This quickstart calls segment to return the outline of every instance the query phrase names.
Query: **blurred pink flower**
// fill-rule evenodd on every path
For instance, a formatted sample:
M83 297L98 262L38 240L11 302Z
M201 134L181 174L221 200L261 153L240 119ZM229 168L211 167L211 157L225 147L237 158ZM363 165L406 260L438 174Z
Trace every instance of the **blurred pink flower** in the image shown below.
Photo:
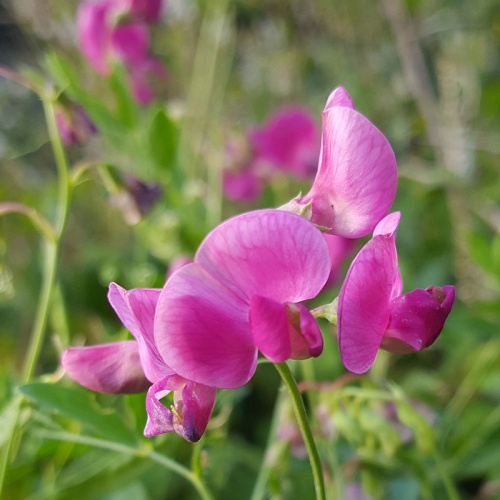
M76 144L81 145L87 142L91 136L97 133L97 129L82 106L70 101L57 103L55 117L60 135L64 143L68 146Z
M331 269L327 282L325 284L325 289L334 286L339 280L342 265L350 254L352 253L356 245L356 240L330 234L324 234L328 247L330 255Z
M322 141L318 171L312 187L306 196L297 198L285 205L282 209L306 215L315 224L323 228L329 233L349 238L358 238L369 234L380 220L387 214L394 200L397 184L397 164L391 147L381 132L361 114L355 111L351 98L343 88L339 87L332 92L327 101L323 114Z
M161 289L135 289L127 291L113 282L109 288L108 299L125 327L131 332L135 340L85 347L68 348L62 355L62 364L69 376L85 387L98 392L117 394L141 392L149 388L146 398L146 408L148 419L144 432L146 437L174 431L187 440L193 442L198 441L204 432L210 418L215 401L216 389L186 380L174 372L165 362L159 353L155 342L153 330L153 320ZM166 407L159 401L173 391L173 405Z
M105 0L100 2L92 1L86 1L81 4L77 13L77 22L78 42L83 53L89 62L99 74L108 75L112 72L112 63L117 62L125 65L134 97L141 104L148 104L154 98L154 91L151 85L151 78L156 77L162 79L166 77L167 73L163 63L149 55L150 45L150 38L147 23L157 19L161 6L161 2L149 2L128 0Z
M193 263L181 268L167 282L158 301L155 320L155 343L161 356L176 373L185 378L204 385L228 389L242 386L251 378L256 368L258 349L272 362L282 362L288 359L303 359L321 354L323 342L318 325L311 314L300 302L313 298L321 291L330 271L328 248L322 234L305 219L290 213L274 210L261 210L234 217L215 228L205 239L199 248Z
M298 106L290 106L279 109L270 116L264 125L249 132L249 140L253 148L255 157L261 162L265 163L272 169L276 169L295 176L302 177L314 176L317 166L320 148L320 134L314 119L307 110Z
M442 330L454 302L455 290L453 286L438 287L434 286L402 294L402 281L399 269L395 240L395 235L401 214L397 212L388 215L377 225L372 238L361 250L351 264L340 292L338 306L338 339L341 356L344 366L349 370L358 374L366 372L373 363L379 348L398 354L415 352L432 345Z

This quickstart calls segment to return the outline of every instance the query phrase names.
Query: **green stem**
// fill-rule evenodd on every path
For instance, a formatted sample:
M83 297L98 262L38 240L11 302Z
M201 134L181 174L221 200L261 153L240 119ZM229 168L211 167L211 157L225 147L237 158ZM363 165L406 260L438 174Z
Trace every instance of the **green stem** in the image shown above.
M27 353L23 367L21 381L25 384L31 380L35 371L45 335L51 301L56 279L60 243L66 223L69 203L69 189L68 166L64 149L58 130L52 96L48 93L40 93L43 102L46 120L58 175L58 187L57 210L53 226L54 238L46 239L44 243L43 279L38 303ZM14 443L16 439L16 430L18 426L21 413L23 400L19 398L13 418L12 430L0 457L0 497L3 490L5 477Z
M305 445L308 453L313 475L316 497L317 500L326 500L324 481L321 463L318 451L309 425L306 410L295 380L287 364L285 363L277 363L275 366L289 392L299 428L300 428Z
M147 446L140 448L130 447L116 442L104 440L98 438L65 432L41 431L37 434L45 438L67 441L96 447L130 455L140 458L147 458L161 465L167 469L181 476L191 483L203 500L214 500L212 496L198 476L184 466L171 459L152 450Z

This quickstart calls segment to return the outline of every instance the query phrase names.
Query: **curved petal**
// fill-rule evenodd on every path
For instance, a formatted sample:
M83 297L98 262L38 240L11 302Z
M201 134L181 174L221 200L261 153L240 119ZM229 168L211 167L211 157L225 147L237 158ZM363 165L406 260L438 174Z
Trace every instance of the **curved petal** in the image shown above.
M320 292L328 277L330 269L330 259L327 245L320 231L309 222L301 217L291 213L277 210L261 210L243 214L228 220L217 227L207 236L196 254L195 259L208 273L248 304L255 294L280 302L300 302L314 297Z
M346 107L351 109L355 109L354 103L352 99L344 87L336 87L332 92L328 98L325 106L324 111L326 111L334 107Z
M391 319L381 347L395 353L415 352L432 345L441 332L452 307L455 297L455 290L453 286L444 286L443 288L437 287L430 287L426 290L418 289L400 296L391 302Z
M128 394L146 391L150 384L144 375L139 355L139 347L136 341L119 342L85 347L74 347L66 349L62 356L61 362L68 375L82 386L97 392L112 394Z
M290 311L291 307L294 310L293 315L299 315L299 328L293 330L296 335L292 335L292 359L306 359L310 357L317 357L323 352L323 338L319 327L315 319L307 308L302 304L289 304L289 316L291 315Z
M170 375L157 382L149 389L146 399L146 409L148 418L144 432L145 437L150 437L174 431L189 442L196 442L202 437L211 416L215 402L216 394L216 389L191 382L176 375ZM173 391L173 405L167 408L160 400Z
M305 204L312 199L312 222L320 226L330 228L330 233L349 238L359 238L372 232L378 222L387 214L394 200L397 184L397 164L392 148L381 132L368 120L358 112L347 107L334 106L323 113L323 133L321 162L316 178L310 191L300 202Z
M248 321L248 305L232 293L212 277L199 264L189 264L176 272L165 285L158 302L155 320L155 342L162 357L173 370L184 378L207 386L219 388L235 388L244 385L252 376L256 368L257 352L250 333Z
M162 359L156 347L154 340L154 319L156 306L162 289L135 289L128 291L115 283L109 285L108 299L115 312L124 325L136 339L139 345L139 351L145 374L152 383L173 372Z
M338 306L338 336L340 353L344 366L349 370L358 374L366 372L374 362L378 350L390 318L390 310L389 305L393 286L399 272L395 255L395 246L393 237L377 236L368 242L357 255L350 267L340 292Z

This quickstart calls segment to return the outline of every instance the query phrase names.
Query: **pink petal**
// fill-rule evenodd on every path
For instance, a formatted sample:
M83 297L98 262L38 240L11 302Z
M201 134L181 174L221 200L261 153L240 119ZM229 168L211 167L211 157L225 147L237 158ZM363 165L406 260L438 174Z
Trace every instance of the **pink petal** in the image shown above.
M128 291L114 283L109 284L108 300L124 325L136 339L139 345L139 351L144 370L148 378L151 382L155 382L166 375L171 374L172 370L168 366L161 357L154 342L154 319L157 302L160 295L161 289L135 289Z
M380 221L376 226L373 233L373 236L383 235L384 236L392 236L395 234L400 221L401 216L401 212L394 212L389 214Z
M256 200L260 197L262 189L262 183L251 167L250 165L249 167L237 172L226 170L223 175L223 186L224 194L229 200L243 202L252 202Z
M394 240L392 237L377 236L368 242L357 255L350 267L340 292L338 307L338 324L339 348L343 364L349 370L358 374L366 372L374 362L378 350L390 318L390 311L389 304L394 283L399 273Z
M164 80L168 74L164 65L159 60L149 57L141 61L129 66L128 71L129 82L135 99L140 105L148 105L155 97L155 91L152 82L156 79Z
M111 71L107 59L110 46L111 36L111 27L108 21L108 17L113 5L111 1L105 1L101 2L84 2L80 4L77 14L77 22L78 42L82 51L89 62L100 74L107 74Z
M329 252L325 241L320 231L303 218L291 213L277 210L261 210L243 214L226 221L213 230L199 247L194 260L218 281L249 305L252 297L258 295L283 303L287 302L296 303L315 297L321 290L329 274L330 268Z
M391 302L391 319L383 340L381 347L392 352L401 354L418 351L433 344L441 332L452 307L455 297L455 290L453 286L444 286L443 288L435 287L430 287L426 290L418 289L398 297Z
M397 166L393 151L383 134L369 121L364 116L350 108L334 106L323 113L323 145L319 169L311 190L300 202L304 204L312 200L312 222L330 229L330 233L349 238L356 238L364 236L373 231L376 225L389 211L395 196L397 184Z
M138 393L146 390L150 385L144 374L139 355L139 347L136 341L125 341L86 347L74 347L66 349L62 356L62 364L68 375L81 385L91 390L103 393L118 394Z
M328 98L325 106L324 111L326 111L333 107L346 107L354 110L355 108L353 101L348 93L345 88L341 87L336 87L338 88L334 89Z
M127 64L140 64L148 57L149 45L149 33L145 24L128 24L116 27L112 32L111 37L111 45L117 59Z
M323 348L323 339L318 325L306 307L301 304L282 304L260 296L253 296L249 316L252 335L256 345L266 358L275 363L280 363L289 359L305 359L319 356Z
M182 268L171 277L165 286L158 302L155 321L155 341L161 356L174 371L184 378L207 386L219 388L235 388L244 385L251 377L255 371L257 359L257 351L250 334L248 322L248 305L213 278L199 264L191 264Z
M265 125L259 129L250 132L249 137L257 157L270 163L275 167L289 173L304 177L313 176L317 167L320 145L320 136L318 128L314 119L308 111L298 106L290 106L281 109L271 115Z
M161 17L162 4L162 0L121 0L124 4L126 9L130 11L132 15L135 20L140 20L149 23L154 23L159 21Z
M145 437L152 437L157 435L174 431L189 442L196 442L201 438L206 428L212 413L215 402L216 390L212 388L190 382L176 375L171 375L162 379L153 385L148 392L146 399L146 407L148 418L144 433ZM173 404L175 412L163 405L160 400L174 390Z

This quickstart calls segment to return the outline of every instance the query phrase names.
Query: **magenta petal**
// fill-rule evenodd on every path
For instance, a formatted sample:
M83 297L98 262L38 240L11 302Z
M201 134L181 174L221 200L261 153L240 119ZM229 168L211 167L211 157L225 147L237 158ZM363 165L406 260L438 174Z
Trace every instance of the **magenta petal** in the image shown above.
M148 105L155 97L155 91L152 82L156 79L162 80L166 78L168 74L164 65L158 60L152 57L147 57L147 58L128 67L128 73L129 81L134 98L140 105Z
M336 87L338 88L334 89L328 98L325 106L324 111L326 111L334 107L346 107L354 110L355 108L353 101L348 93L345 88L341 87Z
M157 435L174 431L189 442L195 442L199 440L205 431L214 407L216 394L216 389L187 381L176 375L171 375L162 379L153 385L148 392L146 400L146 410L149 417L143 434L147 437L152 437ZM173 404L168 408L159 401L173 391Z
M292 359L306 359L310 357L317 357L323 352L323 338L319 327L316 321L308 309L303 304L294 304L288 306L299 313L299 319L300 329L294 331L298 334L292 336Z
M108 16L109 12L112 7L112 3L107 0L102 2L83 2L80 6L77 13L77 20L78 42L83 53L91 65L101 74L107 74L110 70L107 60L108 52L110 46L111 32L111 28L108 23Z
M276 302L261 296L254 296L251 301L251 304L249 316L251 332L256 346L266 358L275 363L280 363L290 358L292 354L292 348L289 330L290 325L287 314L287 308L286 304Z
M323 136L320 166L312 188L308 194L303 198L302 203L312 200L312 222L321 226L330 228L330 233L349 238L356 238L364 236L373 231L376 225L389 211L395 196L397 184L397 168L395 156L389 143L380 131L360 113L346 107L334 106L323 113Z
M403 353L408 352L406 345L410 352L418 351L433 344L440 333L451 310L455 297L455 290L453 286L444 286L443 288L435 287L430 287L426 290L418 289L400 296L391 302L391 319L381 347L394 353Z
M103 393L116 394L127 394L145 391L150 384L144 375L139 355L139 347L136 341L125 341L86 347L74 347L66 349L62 356L62 364L68 375L81 385L91 390Z
M159 354L154 342L154 318L157 304L161 289L135 289L128 291L114 283L109 284L108 300L125 327L128 329L138 342L141 359L146 375L151 382L155 382L166 375L171 374L172 370L166 365Z
M376 226L373 233L374 237L379 235L388 236L392 236L395 234L400 221L401 216L401 212L394 212L389 214L380 221Z
M341 237L336 235L328 234L323 234L324 237L327 243L330 255L331 269L327 282L325 284L325 288L331 287L337 283L342 266L344 262L354 249L356 245L356 240Z
M116 27L112 32L111 37L111 45L115 54L117 59L128 64L140 64L148 57L149 45L149 33L145 24L130 24Z
M255 294L283 303L288 302L295 303L315 297L321 290L329 275L330 263L328 248L321 232L305 219L292 213L276 210L261 210L243 214L228 220L216 228L207 236L196 254L195 259L208 273L248 304Z
M394 241L392 237L378 236L369 241L360 251L350 267L340 292L338 307L338 323L339 349L344 366L349 370L358 374L366 372L374 362L377 352L390 319L390 313L389 304L394 283L399 274Z
M142 20L148 23L154 23L159 21L161 17L162 4L162 0L125 0L132 15L135 19Z
M186 379L212 387L221 388L235 388L244 385L252 376L256 368L257 352L250 333L248 322L248 305L213 278L199 264L190 264L180 269L170 278L165 286L158 302L155 321L155 342L162 357L173 370Z
M262 183L250 165L246 168L237 172L226 170L223 175L223 185L224 195L230 200L242 202L252 202L258 199L262 190Z

